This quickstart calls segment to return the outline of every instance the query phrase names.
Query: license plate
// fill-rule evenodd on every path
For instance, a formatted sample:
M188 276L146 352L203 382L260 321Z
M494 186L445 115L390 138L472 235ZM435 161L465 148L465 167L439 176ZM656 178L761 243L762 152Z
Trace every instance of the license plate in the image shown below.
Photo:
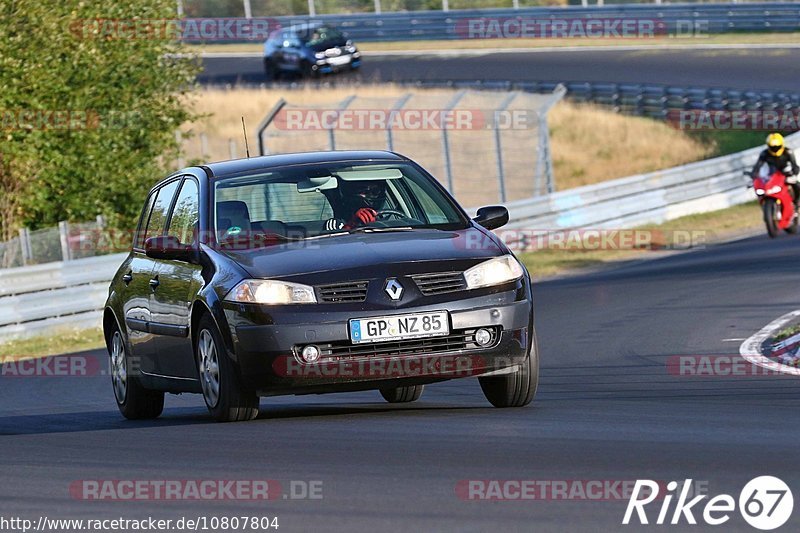
M347 55L349 56L345 56L333 57L328 59L329 64L335 66L339 66L349 64L351 60L351 56Z
M362 343L409 339L440 336L449 334L449 324L447 311L437 311L433 312L358 319L349 320L351 342L356 343Z

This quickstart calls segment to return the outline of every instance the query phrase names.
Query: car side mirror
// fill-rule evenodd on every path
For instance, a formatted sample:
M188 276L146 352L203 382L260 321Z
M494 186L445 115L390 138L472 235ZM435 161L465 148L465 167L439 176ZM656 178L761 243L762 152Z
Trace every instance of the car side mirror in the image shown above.
M181 243L175 236L158 236L152 237L146 240L144 246L146 256L154 259L175 260L189 262L194 262L196 258L196 249L194 246Z
M477 216L472 220L487 229L491 230L499 228L508 223L509 219L509 214L507 209L502 206L489 206L478 209Z

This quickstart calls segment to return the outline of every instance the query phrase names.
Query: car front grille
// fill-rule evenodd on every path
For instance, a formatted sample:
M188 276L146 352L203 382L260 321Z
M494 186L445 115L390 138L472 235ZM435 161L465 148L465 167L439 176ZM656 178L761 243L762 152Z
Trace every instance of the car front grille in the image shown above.
M319 297L321 302L329 303L352 302L363 302L366 300L368 284L368 281L351 282L317 286Z
M474 334L477 328L453 331L451 334L444 336L405 340L355 344L345 341L318 345L320 352L320 362L326 362L347 359L416 355L451 353L460 351L490 348L496 346L499 339L499 327L486 327L492 334L492 340L487 346L481 347L474 342ZM296 355L302 350L302 346L295 346Z
M441 273L419 274L411 276L421 293L425 296L430 296L460 291L466 289L466 282L462 272L439 272Z

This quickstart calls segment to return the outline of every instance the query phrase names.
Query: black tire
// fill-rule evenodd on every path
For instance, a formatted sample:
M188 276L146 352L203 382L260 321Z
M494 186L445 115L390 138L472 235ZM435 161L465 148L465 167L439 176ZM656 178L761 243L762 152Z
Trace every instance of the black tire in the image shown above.
M797 234L798 232L798 219L800 215L799 216L796 212L790 224L787 228L785 228L786 233L791 234Z
M520 368L512 373L496 376L480 377L479 381L482 391L489 402L494 406L499 408L512 407L522 407L529 404L534 397L538 386L539 368L538 344L535 329L531 327L531 338L528 353L522 362Z
M392 388L380 389L381 396L389 403L406 403L415 401L419 399L424 389L424 385L417 385L415 386L409 386Z
M150 390L143 387L134 373L126 345L118 327L114 325L111 330L107 332L107 347L111 361L111 371L112 385L117 405L122 415L126 418L131 420L152 419L157 418L163 412L164 402L164 392Z
M319 77L319 71L315 70L310 62L304 62L301 67L301 76L306 79L315 79Z
M776 203L774 199L769 198L764 201L763 206L764 221L767 229L767 232L770 238L774 238L778 235L779 231L775 217L778 212Z
M218 422L231 422L252 420L257 417L259 410L259 398L254 391L246 390L241 386L238 374L234 365L228 354L221 336L215 323L207 313L199 321L197 333L195 340L195 355L204 399L211 415ZM216 384L216 395L212 393ZM212 347L215 358L210 354ZM214 345L206 344L210 342Z
M270 60L265 58L264 61L264 69L266 81L274 81L278 79L278 72L274 64Z

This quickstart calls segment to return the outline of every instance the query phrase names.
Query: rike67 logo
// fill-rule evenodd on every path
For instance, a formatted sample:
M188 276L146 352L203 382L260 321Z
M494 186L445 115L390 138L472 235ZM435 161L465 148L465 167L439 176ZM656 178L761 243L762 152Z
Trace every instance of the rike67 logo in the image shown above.
M630 524L632 519L644 525L651 523L653 513L648 517L645 507L659 499L661 505L654 523L658 525L668 524L697 524L697 513L707 525L722 525L729 521L737 508L737 502L732 495L724 494L717 495L703 502L709 496L704 494L694 496L690 500L691 479L686 479L681 487L675 480L666 484L666 494L660 494L658 482L650 480L637 480L627 506L622 524ZM744 520L753 527L762 530L773 530L785 524L791 516L793 508L793 496L791 490L781 479L771 476L760 476L749 481L740 492L738 499L738 510ZM677 495L677 499L673 509L672 503Z

